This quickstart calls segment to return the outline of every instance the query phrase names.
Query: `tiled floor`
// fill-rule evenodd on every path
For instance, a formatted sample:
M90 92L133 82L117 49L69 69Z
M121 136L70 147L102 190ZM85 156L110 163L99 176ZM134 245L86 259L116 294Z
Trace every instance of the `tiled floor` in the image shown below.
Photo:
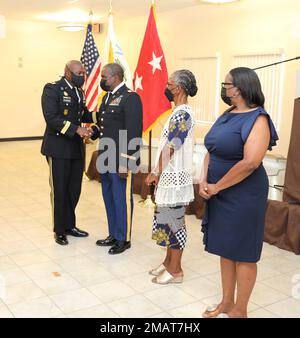
M81 198L77 211L78 226L90 232L90 237L81 239L70 237L70 246L62 247L54 243L51 225L51 216L48 181L48 168L46 162L39 153L40 141L0 143L0 317L199 317L207 305L217 302L220 298L220 282L218 258L203 251L200 221L193 216L187 216L188 244L183 257L185 280L182 285L159 286L152 283L147 271L161 262L164 252L151 241L151 230L152 210L142 208L138 203L139 197L135 195L135 205L132 248L121 255L111 256L107 254L107 249L96 247L95 241L107 235L105 214L99 183L84 180ZM249 317L300 317L300 257L272 246L265 244L259 268L258 280L249 307Z

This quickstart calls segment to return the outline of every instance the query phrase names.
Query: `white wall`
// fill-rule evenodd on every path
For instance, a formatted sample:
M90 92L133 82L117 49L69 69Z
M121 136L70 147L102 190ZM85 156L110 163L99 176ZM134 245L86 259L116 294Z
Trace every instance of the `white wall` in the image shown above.
M287 58L300 55L300 34L297 35L297 21L300 17L300 7L299 0L244 0L235 5L217 6L199 6L168 12L160 13L157 7L158 30L170 73L178 67L179 59L183 57L213 55L218 51L221 55L221 82L231 66L231 56L237 52L262 51L284 48ZM67 60L80 57L84 39L84 32L68 33L58 31L54 25L29 22L19 22L7 20L7 39L0 39L0 58L2 74L2 80L0 84L0 114L1 118L0 129L0 138L42 135L44 126L40 105L40 97L43 86L46 82L56 80L63 71L64 64ZM115 20L115 30L132 71L135 69L148 17L148 12L145 16L121 21ZM285 73L283 103L283 115L280 131L280 141L276 152L286 155L288 147L296 87L296 73L300 68L300 61L295 61L285 65ZM103 52L104 32L95 36L100 52ZM202 138L209 127L200 125L197 132ZM18 67L18 57L23 58L23 68ZM154 132L155 136L161 132L159 126ZM197 80L201 87L201 79ZM221 104L221 111L225 107Z
M79 59L83 45L85 33L81 32L70 34L70 33L58 31L56 25L39 23L7 20L7 33L5 39L0 39L0 61L2 73L0 85L0 114L1 118L0 127L0 138L38 136L42 135L44 130L44 122L41 110L40 98L45 83L54 81L59 79L59 75L63 75L64 67L65 63L70 59Z

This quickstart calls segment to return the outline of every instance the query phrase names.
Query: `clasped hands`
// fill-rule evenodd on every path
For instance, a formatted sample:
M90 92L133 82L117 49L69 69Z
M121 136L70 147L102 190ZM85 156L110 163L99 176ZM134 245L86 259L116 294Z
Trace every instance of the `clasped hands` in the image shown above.
M199 186L199 192L200 196L207 200L208 199L212 197L214 195L218 194L219 191L216 184L208 184L207 181L202 181Z
M76 132L81 138L88 139L93 135L93 129L90 127L78 127L77 131Z

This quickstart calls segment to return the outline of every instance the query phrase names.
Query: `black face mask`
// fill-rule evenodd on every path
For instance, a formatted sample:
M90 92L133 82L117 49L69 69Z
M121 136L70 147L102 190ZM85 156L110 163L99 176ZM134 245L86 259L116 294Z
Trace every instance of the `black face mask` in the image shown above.
M72 77L71 82L72 80L73 85L79 88L81 88L83 85L85 81L84 75L77 75L73 73L72 72Z
M110 91L110 85L109 87L106 83L106 80L102 79L100 82L100 86L102 89L102 90L107 92Z
M232 105L231 98L226 95L226 88L222 88L221 91L221 97L224 103L230 106Z
M164 93L167 98L170 102L174 101L174 95L171 91L170 89L166 88Z

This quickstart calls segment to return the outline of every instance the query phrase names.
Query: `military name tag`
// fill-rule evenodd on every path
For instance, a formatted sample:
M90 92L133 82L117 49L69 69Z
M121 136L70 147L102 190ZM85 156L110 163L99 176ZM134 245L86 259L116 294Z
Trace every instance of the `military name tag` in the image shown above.
M71 97L67 96L64 96L63 98L63 102L66 103L71 103Z

